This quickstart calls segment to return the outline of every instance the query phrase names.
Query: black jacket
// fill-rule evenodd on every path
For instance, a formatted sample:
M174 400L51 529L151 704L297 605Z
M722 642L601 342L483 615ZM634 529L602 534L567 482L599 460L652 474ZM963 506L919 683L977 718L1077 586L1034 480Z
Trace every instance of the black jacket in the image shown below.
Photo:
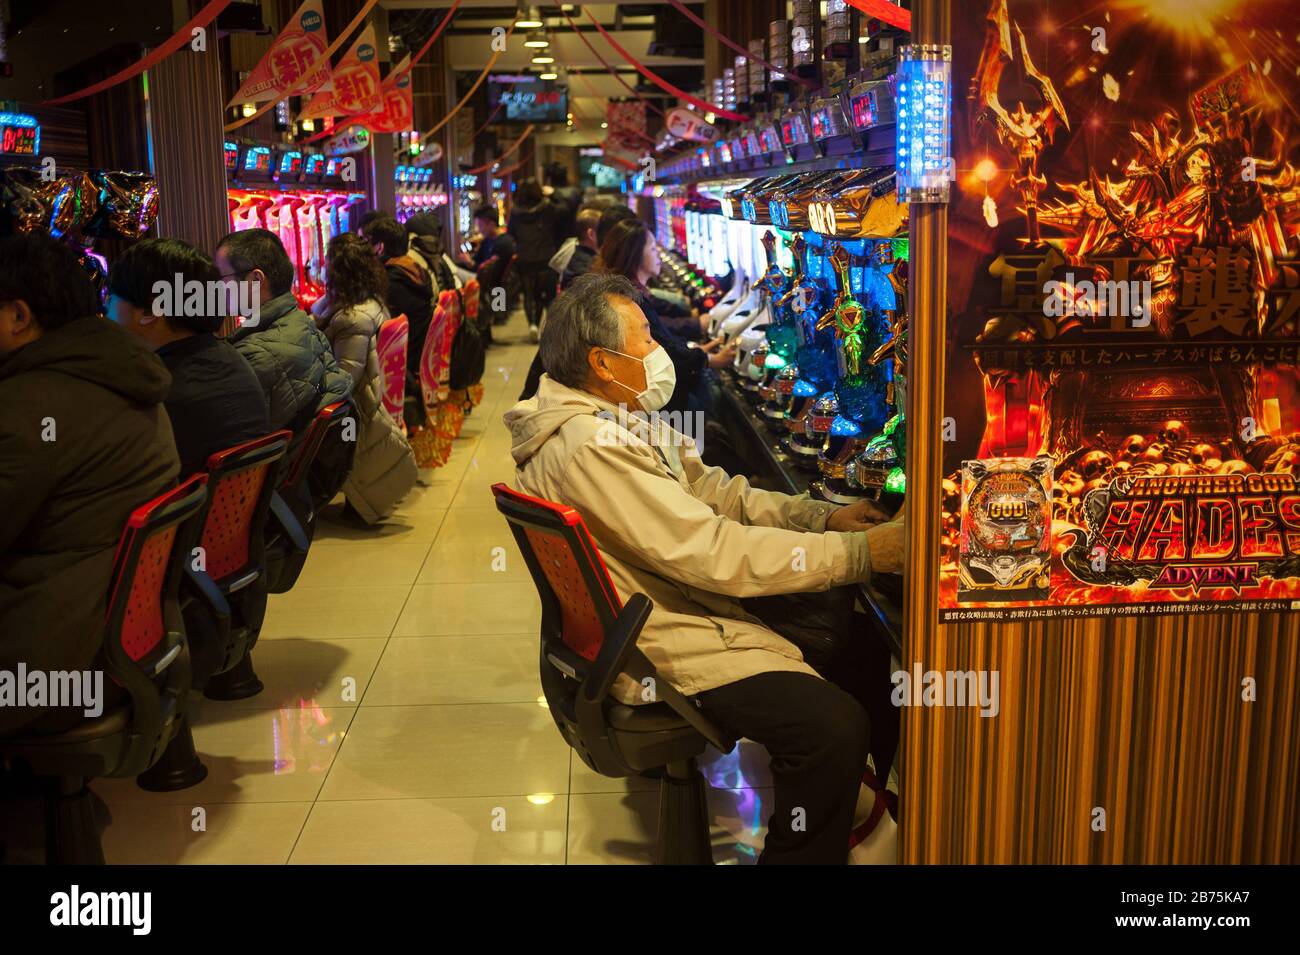
M100 315L75 320L0 360L0 579L0 670L14 671L21 660L29 670L81 670L93 667L103 640L106 605L115 550L130 512L175 484L179 462L163 403L171 381L163 362L135 337ZM37 721L41 712L0 705L0 734Z
M516 208L511 214L507 231L515 241L519 266L525 270L548 266L549 261L558 249L562 237L558 233L560 209L547 199L529 209Z
M652 338L666 350L674 365L677 386L663 411L706 411L711 405L708 384L709 372L707 355L702 349L691 347L685 339L668 329L658 315L652 297L648 294L642 294L638 301L649 323Z
M229 342L207 334L197 334L160 347L157 353L172 376L172 385L165 402L179 454L182 476L206 469L207 458L214 453L265 435L271 431L266 400L256 375L248 363Z
M421 355L424 347L435 306L433 286L428 272L407 255L387 260L385 266L388 280L387 307L390 315L395 318L404 313L408 320L408 347L407 358L408 380L408 394L411 387L410 376L418 376ZM418 383L414 394L419 394Z
M567 289L578 276L585 274L590 270L597 254L579 244L574 250L573 254L561 278L561 290Z

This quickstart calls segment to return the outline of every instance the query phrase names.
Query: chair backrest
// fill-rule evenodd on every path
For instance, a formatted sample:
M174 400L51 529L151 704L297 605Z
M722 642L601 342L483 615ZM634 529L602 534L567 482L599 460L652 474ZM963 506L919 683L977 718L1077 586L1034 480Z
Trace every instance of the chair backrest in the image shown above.
M124 690L129 700L128 723L119 736L124 743L110 768L114 775L136 775L154 764L174 733L177 718L183 714L191 681L190 660L178 594L180 578L197 536L207 498L207 474L198 474L140 506L129 515L115 551L109 586L101 659L104 673ZM82 745L55 737L48 753L52 754ZM31 757L48 750L42 745L28 753Z
M159 649L169 631L177 629L176 586L185 554L179 554L176 544L186 521L196 518L206 503L208 475L196 474L175 488L140 506L129 517L115 552L106 616L106 655L110 662L128 660L137 663L147 659Z
M622 603L580 515L572 508L518 492L501 483L492 487L498 509L508 521L543 602L543 640L556 639L587 661L594 661L609 629L622 608Z
M263 529L271 495L275 489L278 464L285 454L293 436L291 431L281 430L211 455L207 462L209 492L200 540L208 576L220 587L225 582L242 578L261 569L263 550Z
M326 406L318 412L303 434L296 452L282 474L279 490L288 500L296 500L303 490L312 464L329 432L339 427L351 411L351 404L347 399Z
M382 401L387 411L401 426L404 422L403 414L407 369L407 357L409 338L409 321L404 313L385 322L379 329L377 351Z

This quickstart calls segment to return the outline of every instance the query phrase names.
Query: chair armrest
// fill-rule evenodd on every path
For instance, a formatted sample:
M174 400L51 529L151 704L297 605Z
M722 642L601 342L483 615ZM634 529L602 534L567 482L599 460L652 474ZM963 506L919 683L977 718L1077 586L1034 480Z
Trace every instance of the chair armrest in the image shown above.
M184 571L188 581L192 584L199 595L209 606L218 618L229 618L232 612L225 597L210 576L204 571L197 571L187 564Z
M631 596L620 612L583 681L583 696L587 702L601 702L608 695L618 677L625 669L628 660L635 648L637 639L654 605L645 594L637 593Z
M288 503L277 490L272 495L270 506L270 514L292 546L297 551L304 552L309 549L309 542L301 523Z
M726 754L735 747L736 740L730 737L702 713L692 700L686 697L666 680L658 676L656 668L640 650L635 650L627 662L626 671L630 677L639 681L647 677L653 678L656 701L664 703L722 753Z

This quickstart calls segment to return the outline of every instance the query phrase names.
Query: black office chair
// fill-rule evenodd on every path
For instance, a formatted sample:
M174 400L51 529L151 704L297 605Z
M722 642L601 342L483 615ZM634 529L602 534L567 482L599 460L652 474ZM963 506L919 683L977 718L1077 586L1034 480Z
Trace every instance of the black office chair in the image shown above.
M614 778L655 773L660 776L659 822L654 858L655 864L712 864L706 784L695 760L711 744L726 754L736 743L657 673L655 667L635 645L653 606L640 592L622 604L580 515L574 509L517 492L500 483L492 487L499 511L506 517L540 595L543 611L541 630L541 681L550 711L562 735L587 765L600 774ZM643 685L651 679L655 702L629 707L609 695L620 673Z
M0 756L25 764L46 782L46 856L49 864L103 864L104 858L86 783L89 778L137 776L156 763L182 725L191 681L190 659L178 596L179 581L198 534L202 511L207 500L206 475L197 475L133 511L116 548L107 609L103 654L103 673L126 691L126 700L93 719L89 719L64 732L45 735L16 735L0 739Z

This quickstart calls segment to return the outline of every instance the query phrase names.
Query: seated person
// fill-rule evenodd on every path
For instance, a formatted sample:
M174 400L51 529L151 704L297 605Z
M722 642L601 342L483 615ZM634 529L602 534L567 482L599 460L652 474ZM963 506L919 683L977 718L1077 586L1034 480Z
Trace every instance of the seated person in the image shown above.
M587 524L621 598L644 592L655 606L637 643L661 674L727 732L764 744L772 756L775 802L761 862L845 863L853 816L869 748L868 713L859 699L819 674L796 645L765 624L740 601L745 598L811 594L901 569L904 528L867 504L839 507L807 498L753 489L744 479L704 465L692 441L659 421L656 435L639 416L620 416L619 405L649 413L662 407L673 387L673 367L637 303L640 290L624 276L587 274L558 298L539 344L546 370L535 398L520 402L506 414L520 490L577 509ZM627 705L641 702L639 687L624 674L613 694ZM794 832L790 822L797 807L805 811L806 829ZM833 670L835 660L824 660L819 668Z
M598 250L596 233L605 205L592 203L580 208L576 216L577 244L561 278L560 285L562 290L568 288L577 277L590 271Z
M292 291L294 269L280 239L267 229L251 229L230 233L219 242L214 259L220 278L228 282L227 307L233 313L241 296L236 294L236 282L250 283L260 303L258 314L247 319L228 339L254 370L267 402L269 430L291 429L299 437L322 408L350 396L351 378L339 368L327 339L318 329L313 319L300 308Z
M130 513L175 484L180 466L163 402L171 382L166 367L147 345L103 317L93 285L66 244L40 233L0 238L0 484L0 669L14 674L20 662L30 670L97 670L115 550ZM39 709L0 705L0 733L63 731L86 719L82 708ZM104 680L104 697L122 697L112 681ZM114 699L101 700L107 710Z
M480 239L471 258L461 254L460 263L474 271L480 287L480 314L491 315L492 324L501 324L506 321L509 307L493 308L504 296L492 294L496 288L504 289L511 263L516 251L514 237L501 231L495 206L486 204L474 210L473 217Z
M420 362L435 309L437 296L429 272L409 254L410 237L405 227L391 216L381 215L370 220L362 228L363 237L369 241L383 264L387 280L385 305L391 317L405 315L408 321L407 395L420 395L419 374Z
M256 374L234 346L215 335L225 319L222 314L168 315L155 310L156 284L183 283L178 295L184 302L184 283L199 282L206 289L218 280L216 268L204 253L177 239L145 239L128 248L114 263L108 276L108 316L142 340L166 364L173 381L164 403L173 429L183 476L204 470L209 455L270 433L267 404ZM173 298L169 291L165 299L169 307Z

